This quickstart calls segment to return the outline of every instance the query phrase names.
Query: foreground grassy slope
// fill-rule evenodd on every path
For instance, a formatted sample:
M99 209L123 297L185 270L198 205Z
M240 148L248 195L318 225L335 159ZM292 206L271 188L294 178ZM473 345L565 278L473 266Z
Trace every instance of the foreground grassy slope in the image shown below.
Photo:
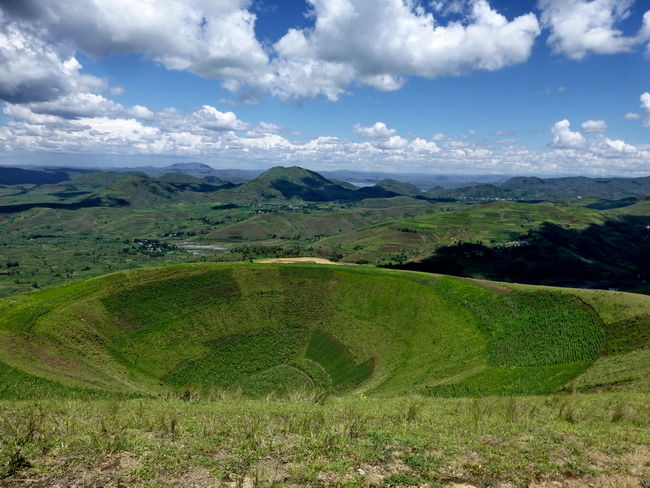
M349 487L425 486L438 487L641 487L650 480L650 407L645 394L610 394L596 395L560 395L529 397L498 397L475 399L401 398L377 400L373 398L346 398L315 405L308 401L249 401L226 396L223 401L186 401L163 399L76 401L54 399L37 402L0 401L0 487L73 486L70 480L82 480L84 486L168 487L172 486Z
M607 385L644 385L642 378L629 376L650 342L650 297L594 291L496 285L425 274L368 268L313 265L216 265L199 264L123 272L28 295L0 300L0 361L7 381L27 375L38 378L40 389L63 388L70 395L80 387L130 394L152 394L177 391L241 390L248 395L288 394L295 390L324 391L331 389L387 396L415 393L436 396L547 393L566 387L586 389ZM0 391L3 397L21 396L10 388Z

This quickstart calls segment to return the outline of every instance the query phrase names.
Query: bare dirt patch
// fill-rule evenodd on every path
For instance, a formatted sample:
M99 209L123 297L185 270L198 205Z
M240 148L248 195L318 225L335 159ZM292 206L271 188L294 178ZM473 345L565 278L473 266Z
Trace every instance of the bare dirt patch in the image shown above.
M309 262L321 264L342 265L355 265L350 263L346 263L334 262L326 259L313 257L300 257L298 258L283 258L271 259L259 261L259 263L292 263Z

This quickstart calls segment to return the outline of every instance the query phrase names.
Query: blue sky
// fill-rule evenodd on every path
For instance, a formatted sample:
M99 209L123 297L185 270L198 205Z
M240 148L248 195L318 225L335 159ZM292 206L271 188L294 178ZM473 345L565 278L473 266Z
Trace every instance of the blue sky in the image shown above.
M650 9L642 0L265 0L20 0L0 0L0 100L4 104L0 121L0 164L155 165L197 161L219 168L266 168L277 165L298 165L316 170L342 169L395 172L619 176L650 176Z

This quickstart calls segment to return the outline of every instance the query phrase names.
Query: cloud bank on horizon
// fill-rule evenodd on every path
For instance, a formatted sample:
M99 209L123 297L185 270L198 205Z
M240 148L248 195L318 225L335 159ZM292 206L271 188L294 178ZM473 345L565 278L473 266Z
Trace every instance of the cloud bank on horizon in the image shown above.
M4 103L0 132L0 163L19 163L36 154L44 163L50 154L66 154L90 165L100 155L134 156L193 158L218 166L266 167L278 164L299 164L310 168L455 173L650 175L650 93L643 88L650 65L650 13L633 0L428 0L308 0L302 5L289 0L273 2L241 0L0 0L0 98ZM137 101L147 86L162 90L159 102L174 102L163 107ZM208 90L183 99L189 76L208 81ZM568 83L560 86L535 86L536 78ZM287 22L288 14L301 9L300 21ZM638 80L618 89L618 79ZM486 128L482 133L472 130L473 124ZM632 143L615 137L630 134Z

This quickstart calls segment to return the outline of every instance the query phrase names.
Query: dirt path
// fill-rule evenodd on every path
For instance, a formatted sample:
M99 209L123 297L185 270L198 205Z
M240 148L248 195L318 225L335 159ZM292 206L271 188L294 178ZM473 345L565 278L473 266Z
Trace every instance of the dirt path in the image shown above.
M326 259L313 257L298 257L296 258L283 258L271 259L259 261L259 263L288 263L309 262L321 264L344 265L354 265L351 263L346 263L334 262Z

